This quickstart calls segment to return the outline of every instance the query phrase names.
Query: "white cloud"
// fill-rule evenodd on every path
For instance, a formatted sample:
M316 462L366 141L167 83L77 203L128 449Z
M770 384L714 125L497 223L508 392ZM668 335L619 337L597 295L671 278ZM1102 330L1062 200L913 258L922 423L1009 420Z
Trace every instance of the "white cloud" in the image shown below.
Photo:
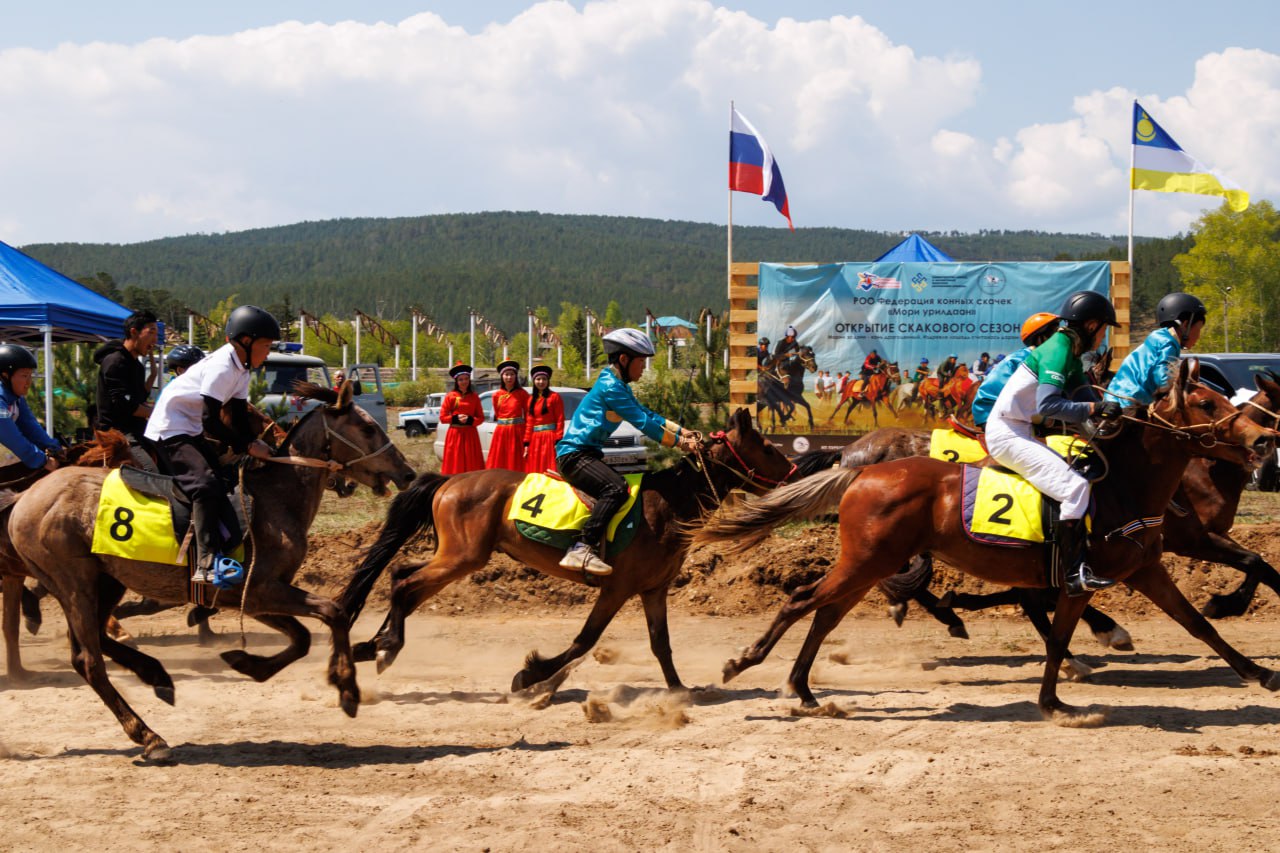
M244 228L326 217L526 209L714 220L723 216L727 105L731 98L771 142L784 173L797 225L1122 230L1131 92L1119 88L1080 94L1069 115L986 139L954 129L978 104L983 69L975 58L924 56L858 17L768 22L700 0L618 0L583 6L541 1L513 19L470 33L429 12L392 24L286 22L230 35L0 51L0 107L11 131L0 136L0 239L16 242L65 239L130 240L185 232ZM1185 147L1256 193L1280 193L1280 56L1235 48L1202 57L1188 92L1162 100L1145 94L1142 101ZM781 224L770 206L734 206L740 221Z

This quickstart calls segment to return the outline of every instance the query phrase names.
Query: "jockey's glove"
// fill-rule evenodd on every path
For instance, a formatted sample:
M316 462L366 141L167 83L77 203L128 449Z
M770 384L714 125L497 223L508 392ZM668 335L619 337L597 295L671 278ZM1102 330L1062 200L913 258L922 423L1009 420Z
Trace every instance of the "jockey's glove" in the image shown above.
M1120 404L1111 400L1098 402L1093 405L1092 416L1102 420L1112 420L1119 419L1122 414L1122 408Z

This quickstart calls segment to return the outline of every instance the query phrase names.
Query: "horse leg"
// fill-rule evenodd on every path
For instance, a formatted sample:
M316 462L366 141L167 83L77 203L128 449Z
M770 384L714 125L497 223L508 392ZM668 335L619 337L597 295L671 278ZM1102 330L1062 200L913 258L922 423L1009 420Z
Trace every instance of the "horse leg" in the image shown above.
M580 632L565 651L549 659L544 659L535 650L526 657L524 668L513 677L511 688L512 692L524 689L548 679L571 662L584 655L592 648L618 611L634 591L619 584L615 584L603 588ZM664 677L668 673L664 666Z
M19 618L21 614L22 597L25 587L24 580L21 576L5 573L0 584L3 597L3 609L2 628L6 651L6 671L9 678L13 683L22 683L29 679L31 673L22 666L19 645Z
M1134 649L1130 633L1117 623L1108 615L1090 605L1086 607L1082 615L1082 620L1086 622L1096 639L1103 647L1123 651L1130 651Z
M658 661L669 689L679 689L683 686L674 666L670 642L667 613L667 601L668 587L664 585L640 594L646 618L651 650Z
M1125 579L1126 583L1143 594L1181 625L1194 637L1208 645L1246 681L1255 681L1271 692L1280 689L1280 674L1257 664L1236 650L1221 637L1213 627L1189 602L1173 582L1161 564L1157 562L1143 567Z
M1213 595L1201 610L1207 618L1216 619L1244 615L1261 581L1280 595L1280 574L1259 554L1244 547L1227 535L1207 532L1204 540L1196 547L1180 554L1223 564L1244 572L1246 576L1238 588L1229 593Z
M111 576L101 575L98 580L98 613L101 630L100 640L103 652L114 661L132 672L145 684L152 687L157 698L173 706L175 691L173 681L162 663L155 658L129 646L111 636L106 627L113 621L112 614L126 590L125 586Z
M1051 632L1051 626L1046 607L1036 591L1026 590L1016 590L1019 594L1019 607L1032 624L1042 640L1047 641ZM1064 659L1062 667L1062 674L1068 680L1082 680L1092 673L1092 669L1084 663L1077 661L1068 646L1064 651Z
M41 585L37 583L33 589L28 589L24 584L21 591L21 608L25 626L28 632L33 635L37 635L42 625L42 614L40 604L41 599L47 594L47 590Z
M943 605L941 600L926 589L917 592L914 597L924 610L941 623L947 626L949 635L955 638L964 639L969 639L966 627L952 608Z
M390 611L381 630L370 643L376 648L377 671L381 673L392 665L405 643L405 619L426 601L457 580L484 566L492 550L485 548L482 556L472 542L470 554L455 555L439 549L427 565L402 577L393 577ZM363 642L360 647L362 660L366 653Z
M212 616L217 614L217 608L204 607L198 605L191 608L187 614L187 625L197 627L198 633L198 645L202 647L211 647L217 645L219 634L213 630L209 623Z
M787 685L800 699L804 707L813 708L819 705L810 688L808 682L812 665L823 642L830 632L838 625L853 606L864 597L870 587L866 587L838 601L818 607L808 633L787 680Z
M257 621L285 635L290 643L284 650L270 656L255 655L241 650L230 650L220 655L233 669L260 682L265 682L291 663L308 655L312 636L305 626L294 617L263 614L253 616Z
M1056 722L1064 723L1084 717L1083 711L1063 703L1057 696L1057 682L1064 658L1068 651L1068 645L1083 610L1092 596L1070 597L1060 594L1051 628L1045 640L1046 650L1046 662L1039 695L1038 706L1044 719Z

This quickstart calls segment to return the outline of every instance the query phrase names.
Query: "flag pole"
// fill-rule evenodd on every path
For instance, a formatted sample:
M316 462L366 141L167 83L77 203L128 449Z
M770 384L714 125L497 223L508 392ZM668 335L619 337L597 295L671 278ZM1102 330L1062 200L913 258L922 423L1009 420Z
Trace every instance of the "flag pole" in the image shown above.
M1133 137L1135 130L1131 119L1131 140L1130 149L1129 190L1128 225L1128 250L1127 255L1130 268L1129 272L1131 288L1134 274L1133 268L1134 200L1133 177L1135 162L1135 157ZM1134 103L1136 112L1137 104L1136 99Z
M730 182L728 194L727 246L726 285L726 294L729 298L732 284L732 263L733 251L732 232L733 190ZM733 124L734 101L730 101L730 130L732 134Z

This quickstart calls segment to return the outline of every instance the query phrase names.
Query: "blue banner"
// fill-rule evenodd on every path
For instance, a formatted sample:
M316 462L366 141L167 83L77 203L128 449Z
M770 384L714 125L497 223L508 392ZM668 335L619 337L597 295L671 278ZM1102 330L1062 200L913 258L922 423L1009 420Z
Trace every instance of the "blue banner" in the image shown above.
M1020 348L1019 331L1024 319L1037 312L1056 312L1069 294L1080 289L1110 293L1110 263L1103 261L1062 263L853 263L795 266L762 263L759 268L758 335L769 338L768 352L789 360L787 373L775 368L776 381L762 378L758 402L766 431L777 433L851 433L884 424L885 407L891 407L888 425L918 425L946 411L944 406L931 406L902 390L927 358L929 377L949 379L962 364L969 373L984 352L991 362ZM848 385L865 377L864 363L873 350L883 363L884 386L870 389L878 399L849 400ZM793 397L803 381L804 400L788 400L784 390L790 381ZM788 327L795 328L795 338L787 337ZM796 352L804 354L797 367ZM898 401L889 397L897 388Z

